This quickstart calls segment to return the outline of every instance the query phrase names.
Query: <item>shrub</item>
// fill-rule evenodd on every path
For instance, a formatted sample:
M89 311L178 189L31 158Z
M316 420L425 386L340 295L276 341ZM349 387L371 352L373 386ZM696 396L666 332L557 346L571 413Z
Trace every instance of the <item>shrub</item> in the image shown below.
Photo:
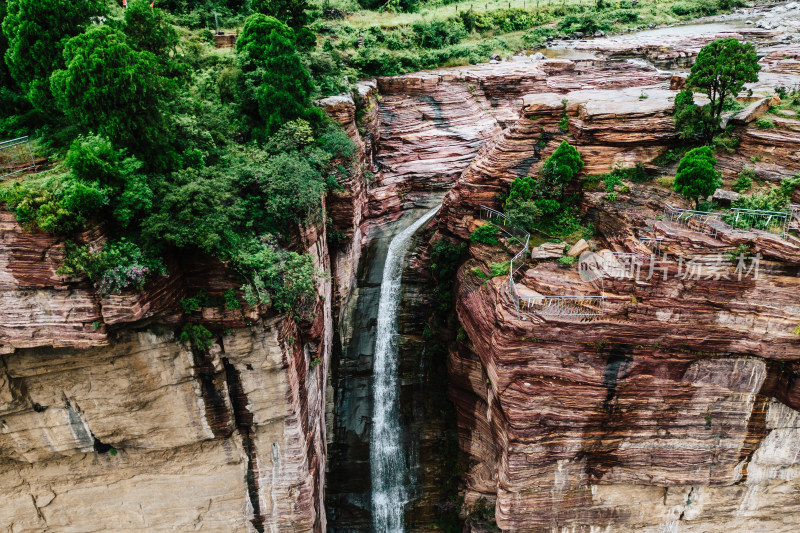
M423 48L441 48L458 43L467 36L467 31L464 26L463 22L459 19L444 20L415 23L412 27L413 41L419 46Z
M715 169L716 163L712 150L707 145L689 151L680 162L674 183L674 190L688 199L694 199L697 203L699 197L705 198L713 193L722 183L719 172Z
M202 325L189 323L184 326L179 337L181 342L188 344L200 351L204 351L210 348L213 343L213 334L206 328Z
M562 18L558 24L558 29L562 32L569 34L577 32L581 32L585 34L592 34L599 31L608 31L611 27L609 23L602 19L598 19L597 15L593 13L586 13L578 15L568 15Z
M92 251L88 245L81 246L71 241L65 244L65 260L56 271L58 275L73 277L87 277L94 282L100 295L116 294L127 289L141 289L151 275L166 275L166 270L162 261L145 252L133 242L123 238L105 244L101 251Z
M751 189L755 173L753 169L749 167L745 167L739 174L736 182L732 186L732 190L740 193L747 190Z
M789 198L779 187L765 192L759 192L749 195L743 195L734 203L734 207L747 209L769 211L784 211L788 208Z
M774 128L775 124L772 120L764 118L761 118L756 121L756 127L760 129L767 129Z
M563 266L571 266L577 263L579 259L579 257L571 257L565 255L557 259L557 262Z
M503 263L490 263L490 269L491 277L505 276L509 274L510 264L508 261Z
M490 223L485 223L474 230L470 237L471 241L485 244L494 245L499 244L498 237L498 228Z

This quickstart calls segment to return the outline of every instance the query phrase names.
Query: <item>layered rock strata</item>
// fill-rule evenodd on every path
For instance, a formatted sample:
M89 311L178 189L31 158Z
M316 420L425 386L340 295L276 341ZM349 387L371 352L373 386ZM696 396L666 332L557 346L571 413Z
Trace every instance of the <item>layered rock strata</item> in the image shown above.
M489 270L489 263L505 261L515 251L471 243L469 260L459 271L455 298L457 314L467 336L450 351L451 397L457 406L461 449L471 458L465 500L468 507L479 508L483 499L493 506L496 523L502 531L528 532L573 531L795 531L797 524L798 460L796 371L800 366L800 339L795 332L800 314L795 298L800 288L800 240L759 232L740 232L720 223L714 238L661 221L666 201L681 207L681 199L658 187L633 184L612 203L601 193L586 194L582 209L597 231L595 242L606 261L617 261L610 252L645 254L640 278L585 282L576 269L549 262L530 263L516 276L519 294L604 296L603 316L520 316L509 293L507 276L484 280L473 269ZM441 237L466 239L475 227L479 204L494 205L514 177L529 174L547 150L537 138L565 113L557 95L528 96L520 121L487 144L445 199L440 221ZM653 93L637 105L623 90L615 98L567 95L566 114L573 140L593 173L606 169L631 146L645 145L624 163L646 163L653 156L649 150L668 139L669 100ZM649 280L649 251L640 238L657 236L663 239ZM735 257L743 248L760 258L758 276L754 276L752 256L739 265ZM609 126L617 116L627 117L618 127ZM626 121L639 123L628 132ZM606 120L607 129L592 127Z
M325 390L332 338L331 284L322 277L313 321L299 324L287 316L264 317L255 310L222 311L205 307L186 319L231 330L214 338L210 350L192 349L178 341L176 331L184 320L176 305L179 299L205 290L212 297L239 285L221 265L200 257L170 263L171 277L154 280L140 292L100 298L88 281L61 278L54 272L64 256L63 243L45 234L21 230L9 212L0 210L0 480L1 507L0 526L11 531L173 531L177 529L212 531L325 531L323 503L326 456ZM330 269L324 235L309 229L300 236L321 271ZM103 235L85 235L87 242L102 243Z

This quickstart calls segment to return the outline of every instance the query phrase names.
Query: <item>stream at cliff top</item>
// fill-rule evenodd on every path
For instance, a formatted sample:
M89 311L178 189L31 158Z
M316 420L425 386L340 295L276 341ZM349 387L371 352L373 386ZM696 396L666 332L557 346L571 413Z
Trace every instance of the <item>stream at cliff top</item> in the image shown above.
M374 365L373 404L373 417L370 453L372 488L372 519L375 530L390 533L400 533L404 531L404 506L408 499L406 484L408 469L401 445L398 398L397 346L396 342L397 328L397 313L401 298L401 285L404 261L411 245L411 237L439 211L439 205L429 211L391 241L385 262L378 311Z

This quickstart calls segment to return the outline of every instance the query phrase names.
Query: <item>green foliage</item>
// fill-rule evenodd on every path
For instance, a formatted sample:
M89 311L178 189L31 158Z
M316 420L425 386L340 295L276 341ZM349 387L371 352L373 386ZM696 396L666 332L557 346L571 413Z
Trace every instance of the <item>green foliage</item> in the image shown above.
M510 203L521 201L524 202L530 200L534 191L536 180L532 177L525 176L521 177L518 177L513 180L511 185L509 195L506 202L507 207Z
M536 185L536 194L543 198L555 199L560 201L564 199L565 188L581 170L584 164L578 151L566 141L562 143L545 162Z
M674 184L675 191L687 198L697 201L699 197L707 197L722 185L720 174L715 168L716 162L711 149L707 145L688 151L679 164Z
M775 123L771 120L766 118L761 118L757 120L755 124L757 128L762 129L768 129L773 128L775 127Z
M20 86L30 102L39 109L49 111L53 110L53 101L49 79L51 74L65 64L62 54L65 40L82 32L89 24L91 18L106 13L105 2L101 0L78 0L67 2L60 0L9 0L7 6L8 12L2 23L2 31L8 41L8 48L5 54L5 62L11 75Z
M789 203L789 196L781 187L771 189L767 191L761 191L748 195L741 196L733 205L738 208L768 211L786 211Z
M241 305L235 291L232 289L228 289L223 295L225 309L229 310L233 310L240 309Z
M130 0L124 14L124 31L128 38L129 44L138 50L151 52L157 56L168 56L175 52L179 39L176 31L168 22L164 11L157 7L153 8L147 0Z
M277 131L284 122L300 118L321 120L321 111L311 108L312 81L297 52L294 31L274 18L259 14L248 18L236 44L237 58L242 71L241 84L242 109L253 119L253 137L262 142L269 135Z
M99 251L94 250L88 245L81 246L69 240L65 246L65 260L57 270L57 274L69 277L87 277L94 282L100 295L116 294L127 289L141 289L149 278L155 275L166 275L166 270L162 261L145 252L133 242L124 238L106 243Z
M675 112L674 116L676 128L682 140L696 140L713 138L719 123L714 121L712 114L712 105L699 106L695 103L693 92L689 88L675 96Z
M577 15L568 15L561 19L558 25L558 29L562 32L568 34L572 34L576 32L581 32L585 34L592 34L601 31L608 31L611 26L604 20L598 17L593 13L586 13Z
M297 29L303 27L307 22L307 17L305 11L311 7L306 0L250 0L250 6L253 11L276 19L290 27Z
M534 228L541 219L543 215L542 210L537 205L536 201L529 200L524 201L518 199L505 203L505 213L512 221L516 225L523 228L530 229Z
M565 266L571 266L577 263L579 259L579 257L572 257L565 255L557 259L557 261L560 265Z
M139 52L129 47L124 34L102 25L92 27L86 32L67 41L64 51L66 69L53 72L51 84L59 107L68 117L88 131L96 132L109 138L115 145L127 147L137 154L147 155L151 166L164 168L168 162L155 154L163 154L165 144L169 138L164 111L164 98L169 95L170 84L167 79L159 75L159 63L151 52Z
M316 280L318 273L313 263L311 255L288 252L277 247L271 236L266 235L259 238L252 238L240 244L230 258L230 265L248 281L243 287L246 302L251 306L262 305L270 305L279 312L293 311L301 318L308 317L315 294Z
M56 188L60 182L57 178L52 180L17 182L10 187L0 190L0 200L5 201L10 209L15 215L19 223L26 229L37 229L50 233L68 233L82 227L86 220L82 214L71 211L64 206L56 192Z
M753 169L749 167L745 167L739 174L736 182L732 186L732 190L740 193L748 190L752 188L753 180L755 177L755 173Z
M745 83L758 81L758 72L760 68L755 48L751 43L743 43L733 38L728 38L715 41L703 47L691 69L691 73L687 80L687 87L703 90L711 101L709 110L710 120L713 130L706 133L707 142L712 140L714 131L719 128L721 115L725 101L729 97L735 97L743 88Z
M191 345L194 348L200 351L207 351L213 344L213 334L206 328L202 325L198 324L187 323L182 330L179 337L182 343Z
M532 48L539 48L543 46L547 38L553 38L558 35L558 31L554 28L547 26L542 27L535 27L530 30L523 36L523 40L526 45Z
M415 44L422 48L441 48L458 43L467 36L467 32L461 19L455 18L455 19L421 22L412 25L412 38Z
M128 227L134 219L151 210L153 203L153 193L147 176L141 172L142 163L135 158L126 156L125 151L115 150L110 141L100 136L80 137L73 142L67 154L65 161L72 171L72 188L66 187L62 188L63 206L85 216L100 212L101 207L109 205L112 217L122 227ZM76 192L82 189L97 191L98 199L93 209L74 207ZM108 199L101 203L99 195L102 191Z
M509 274L510 264L509 262L497 263L490 263L490 269L491 277L506 276Z
M463 259L466 247L464 243L457 244L443 238L432 245L430 267L435 284L433 292L433 297L436 304L436 313L441 317L445 317L449 312L452 301L452 289L455 279L456 272Z
M494 245L499 244L498 237L498 228L490 223L485 223L474 230L470 237L471 241L485 244Z

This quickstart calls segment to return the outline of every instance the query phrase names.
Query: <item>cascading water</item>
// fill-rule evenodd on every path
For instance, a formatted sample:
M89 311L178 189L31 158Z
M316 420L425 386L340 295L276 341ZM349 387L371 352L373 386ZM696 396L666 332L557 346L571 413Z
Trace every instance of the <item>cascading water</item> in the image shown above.
M439 206L428 212L392 240L388 248L382 280L377 321L374 363L373 400L373 410L370 456L372 491L372 518L374 531L385 533L402 533L404 529L404 506L408 500L406 481L408 469L401 444L401 432L398 409L397 334L397 314L401 297L401 282L405 257L412 243L412 236L437 213Z

